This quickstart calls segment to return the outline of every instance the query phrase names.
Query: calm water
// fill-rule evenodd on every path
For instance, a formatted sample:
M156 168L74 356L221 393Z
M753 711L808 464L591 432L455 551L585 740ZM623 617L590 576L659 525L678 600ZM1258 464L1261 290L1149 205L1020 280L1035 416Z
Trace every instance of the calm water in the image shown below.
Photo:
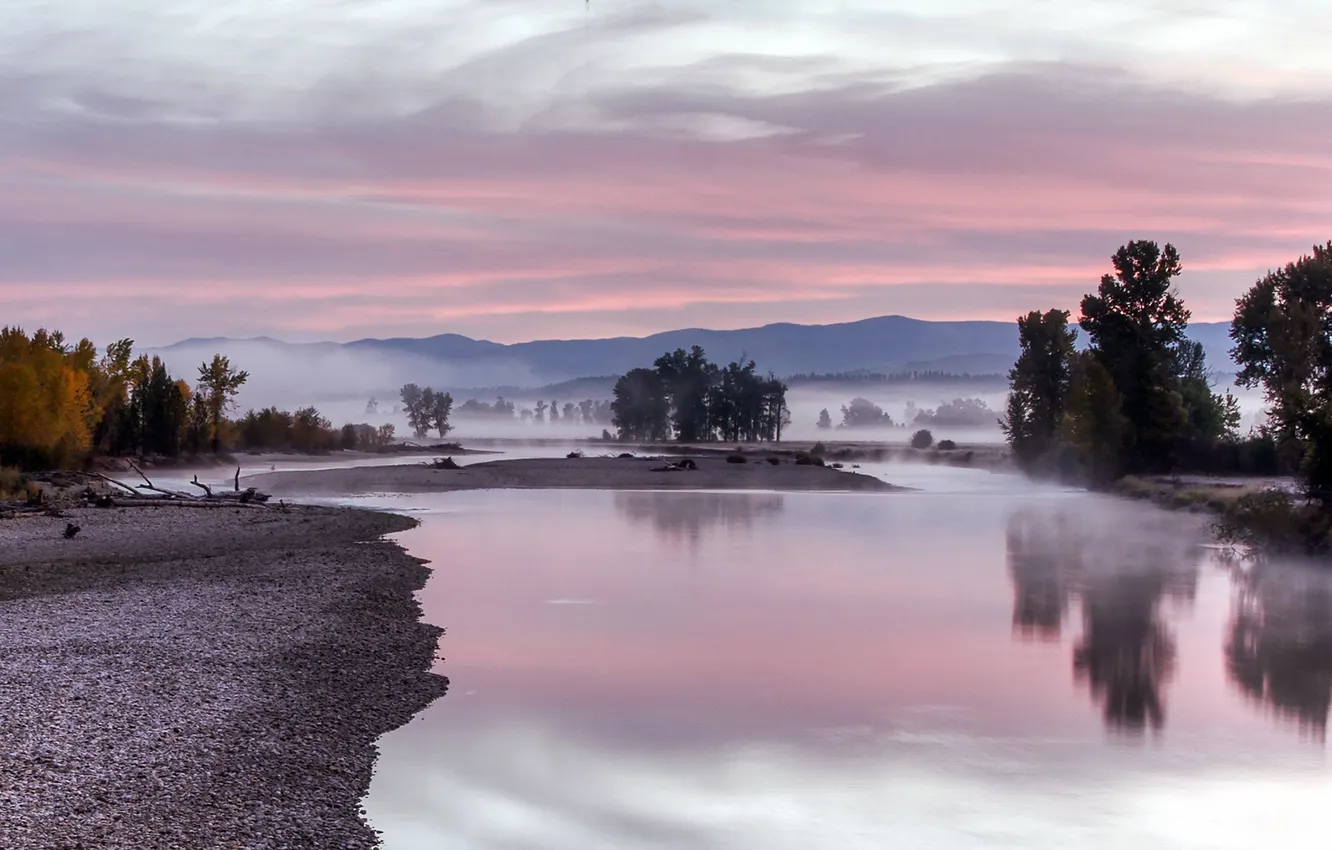
M1332 581L1297 569L1241 576L1190 534L1184 518L1112 500L1027 489L1014 480L965 471L900 470L928 492L906 495L601 492L491 492L393 499L394 508L420 511L425 524L400 538L412 552L433 561L434 575L422 594L427 619L448 627L440 647L452 692L385 739L366 809L391 850L451 848L737 848L1321 848L1329 846L1332 773L1323 739L1332 691Z

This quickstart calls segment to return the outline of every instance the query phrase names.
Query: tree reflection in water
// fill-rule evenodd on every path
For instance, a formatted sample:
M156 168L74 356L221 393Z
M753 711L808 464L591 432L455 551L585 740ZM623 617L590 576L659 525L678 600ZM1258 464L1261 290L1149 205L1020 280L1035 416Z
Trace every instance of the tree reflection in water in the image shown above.
M1021 639L1058 640L1066 617L1074 599L1080 604L1083 629L1072 655L1075 679L1086 682L1094 699L1102 706L1106 724L1112 729L1136 733L1165 726L1164 690L1174 672L1176 652L1173 636L1162 618L1162 603L1168 600L1187 602L1194 598L1202 552L1197 528L1177 517L1145 507L1095 500L1077 507L1037 508L1020 511L1010 517L1007 532L1008 565L1014 588L1014 634Z
M1303 732L1319 740L1325 740L1332 699L1332 575L1302 566L1263 564L1248 572L1236 568L1234 604L1225 653L1229 676L1245 695L1272 709L1279 716L1295 722Z
M750 527L757 517L777 515L785 508L782 494L682 492L621 491L615 493L615 504L618 511L632 521L651 523L659 535L672 544L688 543L691 549L697 548L705 531L715 527L731 530Z

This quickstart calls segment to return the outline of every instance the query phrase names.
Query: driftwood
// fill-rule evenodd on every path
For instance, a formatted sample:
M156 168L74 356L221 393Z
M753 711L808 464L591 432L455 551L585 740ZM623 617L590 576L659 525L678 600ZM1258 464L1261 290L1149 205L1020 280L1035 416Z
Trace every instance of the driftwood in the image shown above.
M111 484L120 488L133 495L139 495L139 491L135 488L120 481L98 473L86 472L74 473L75 474L92 478Z
M654 467L649 471L658 472L693 471L697 469L696 463L692 459L686 458L677 463L666 461L662 467Z
M242 507L257 509L267 507L253 502L242 502L238 500L210 500L201 498L183 499L151 498L115 498L111 507L119 508L124 507L174 507L197 508L238 508Z
M197 474L196 474L190 483L195 486L199 487L205 491L206 497L210 498L214 495L211 487L199 481Z
M131 461L128 461L130 468L132 469L142 477L149 489L155 489L155 488L152 482L140 468Z
M234 481L234 491L239 492L240 490L239 483L239 479L241 471L241 467L239 465L236 470Z

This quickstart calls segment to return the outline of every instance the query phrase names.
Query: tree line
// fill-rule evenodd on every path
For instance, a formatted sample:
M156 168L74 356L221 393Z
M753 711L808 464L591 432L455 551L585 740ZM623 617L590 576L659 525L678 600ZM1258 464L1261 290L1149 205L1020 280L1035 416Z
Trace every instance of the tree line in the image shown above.
M771 375L761 376L754 361L735 361L723 367L709 361L702 347L694 346L689 350L680 349L661 355L650 368L643 367L632 369L615 382L611 405L612 421L620 440L655 441L674 439L683 442L780 440L784 428L791 422L786 400L787 385Z
M1003 373L957 373L938 370L911 370L891 373L857 371L838 373L797 373L786 378L788 385L795 387L813 384L906 384L917 383L940 384L1003 385L1008 381Z
M553 398L549 403L541 399L530 408L518 409L515 403L499 396L494 403L481 402L475 399L469 399L458 408L457 412L460 417L481 418L495 420L507 420L518 419L524 422L561 422L589 425L597 424L610 425L613 420L610 400L585 399L577 403L567 402L562 404Z
M1080 479L1100 487L1128 474L1155 474L1187 471L1198 466L1222 444L1238 440L1239 408L1234 395L1214 393L1201 344L1188 339L1185 334L1191 315L1174 285L1183 268L1176 248L1149 241L1134 241L1120 248L1112 258L1113 272L1104 275L1096 292L1083 297L1077 325L1088 336L1086 350L1076 350L1078 329L1070 327L1068 310L1034 311L1018 319L1020 354L1010 374L1011 390L1001 425L1019 463L1029 471Z
M1240 436L1240 410L1231 391L1215 392L1201 345L1184 336L1191 315L1173 284L1183 267L1174 246L1136 240L1118 249L1096 292L1083 297L1075 328L1067 310L1031 312L1017 320L1021 353L1010 374L1011 390L1002 426L1019 463L1029 471L1105 486L1124 475L1184 472L1298 474L1304 497L1296 502L1278 493L1241 501L1234 516L1241 525L1240 535L1279 537L1322 552L1330 548L1332 525L1332 242L1261 278L1237 301L1229 333L1239 386L1263 391L1268 423ZM1079 329L1088 336L1085 351L1075 348Z
M837 427L845 429L901 427L912 425L923 427L952 427L975 428L994 427L998 420L996 414L980 398L959 398L949 402L944 402L934 409L918 409L913 401L907 403L903 424L899 425L882 407L862 397L856 397L841 408L842 421ZM815 425L822 430L834 428L831 414L825 407L819 414Z
M87 338L71 344L60 332L40 329L30 334L17 327L0 328L0 465L29 469L76 466L94 457L150 456L175 457L233 450L277 449L315 452L340 448L379 448L393 442L393 427L349 424L337 429L312 407L291 413L270 408L233 420L227 415L250 375L219 354L199 365L194 383L173 376L159 357L134 356L132 339L117 340L101 351Z

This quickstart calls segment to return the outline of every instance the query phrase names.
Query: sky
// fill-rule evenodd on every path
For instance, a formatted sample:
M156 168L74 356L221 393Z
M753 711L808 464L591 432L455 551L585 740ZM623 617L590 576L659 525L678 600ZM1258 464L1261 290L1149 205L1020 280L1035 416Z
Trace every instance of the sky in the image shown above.
M164 344L187 336L269 336L302 340L458 333L500 341L644 334L679 327L741 328L776 321L828 323L894 313L929 319L1009 319L1032 308L1075 308L1122 243L1138 237L1174 242L1185 260L1180 288L1198 320L1225 320L1246 285L1332 236L1332 4L1322 0L844 0L656 0L0 0L0 324L61 327L69 334Z

